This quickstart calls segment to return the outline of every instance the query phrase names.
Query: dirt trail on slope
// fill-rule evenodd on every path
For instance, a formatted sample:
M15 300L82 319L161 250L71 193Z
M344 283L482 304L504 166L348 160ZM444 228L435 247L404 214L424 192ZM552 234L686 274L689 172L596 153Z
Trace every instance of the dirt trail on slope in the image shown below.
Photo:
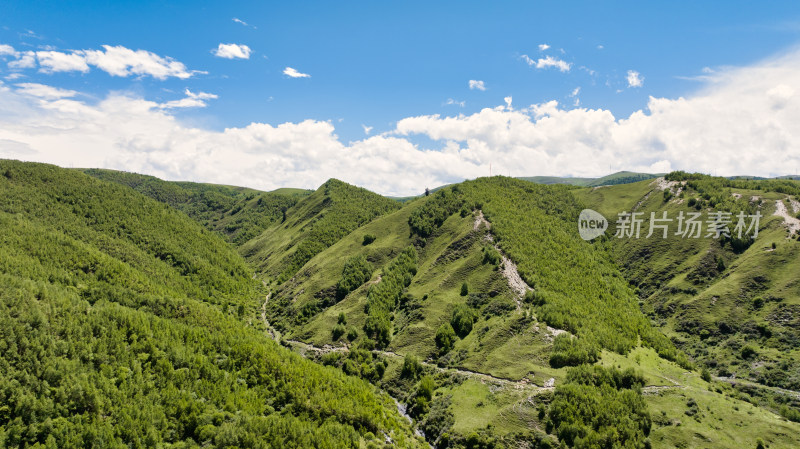
M526 377L518 381L505 378L497 377L487 374L460 368L453 368L451 367L443 368L435 364L424 361L420 361L421 365L443 373L454 373L478 380L482 382L494 384L498 386L511 387L518 389L527 388L535 392L552 390L555 386L549 386L541 387L531 382ZM300 353L307 353L311 352L324 355L333 352L345 352L350 349L346 346L338 346L326 345L319 347L299 341L293 340L286 340L284 341L300 349ZM373 354L378 354L388 358L404 359L405 356L392 351L380 350L373 350Z
M767 390L787 396L800 401L800 391L789 390L778 387L772 387L747 380L728 377L719 377L715 376L714 380L728 383L734 385L739 384Z
M544 385L540 386L532 382L527 378L515 380L499 377L466 369L449 367L443 368L435 364L420 360L420 364L427 368L433 369L441 373L455 373L490 385L517 390L528 390L531 396L543 392L555 390L555 378L543 379ZM326 345L322 347L317 347L297 340L286 340L286 342L299 349L300 353L304 355L310 352L323 355L332 352L345 352L350 349L346 346L338 346ZM680 389L685 389L685 386L672 379L666 378L674 385L657 385L645 386L641 389L644 394L655 394L665 390ZM373 350L372 352L388 358L403 359L404 356L393 351L379 350ZM717 380L726 380L720 378ZM790 392L796 394L797 392Z
M647 395L657 394L662 391L666 390L679 389L684 389L687 387L680 385L664 385L660 386L646 386L642 388L642 394Z
M555 390L555 378L543 379L544 385L540 386L532 382L527 378L515 380L499 377L462 368L442 367L430 362L419 361L424 367L433 369L441 373L455 373L493 386L518 390L526 390L530 392L529 401L533 395L543 392ZM311 352L323 355L332 352L345 352L350 349L346 346L338 346L326 345L322 347L317 347L297 340L286 340L285 342L299 349L300 353L304 355ZM642 393L646 395L658 394L663 391L686 389L686 386L671 378L660 376L674 385L651 385L642 387ZM800 399L800 392L765 386L742 380L718 377L714 380L732 383L741 383L769 389ZM404 356L393 351L379 350L375 350L371 352L390 358L403 359Z
M788 229L791 235L799 231L800 231L800 220L794 216L790 214L783 200L775 200L776 210L774 214L783 218L784 220L784 224ZM796 204L792 203L793 210ZM798 204L798 208L800 208L800 204Z
M493 244L494 248L498 251L501 256L502 274L507 280L511 289L514 293L514 298L517 310L521 310L522 306L520 301L528 291L534 290L521 278L516 265L510 258L509 259L497 244ZM491 223L486 220L483 214L482 210L478 210L472 230L478 232L482 224L486 226L486 234L483 240L494 242L491 232Z
M487 234L491 229L491 223L487 220L485 218L483 214L482 210L478 210L473 226L473 231L478 231L480 227L481 224L485 225L487 229Z
M645 194L634 206L630 212L636 212L641 206L650 196L656 190L660 191L669 190L676 198L682 192L684 184L682 182L672 181L668 181L663 177L657 177L649 185L654 187Z

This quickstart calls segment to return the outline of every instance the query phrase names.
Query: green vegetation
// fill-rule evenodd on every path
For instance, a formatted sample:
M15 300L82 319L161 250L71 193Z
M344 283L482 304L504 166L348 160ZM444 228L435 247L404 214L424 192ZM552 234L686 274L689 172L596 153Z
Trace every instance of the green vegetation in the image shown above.
M422 367L419 361L415 356L409 354L404 357L403 365L401 372L401 376L405 378L410 378L414 379L418 377L422 371Z
M380 356L371 352L372 349L370 341L365 340L362 345L346 352L330 352L322 357L321 362L325 365L332 366L336 366L342 369L344 373L352 376L356 376L372 382L378 382L384 375L388 363Z
M537 185L507 178L500 177L464 183L461 188L474 204L481 207L485 216L492 222L492 232L501 249L516 263L521 277L536 290L538 316L552 327L563 329L597 343L600 347L624 353L636 346L640 337L643 343L657 349L662 356L685 363L681 355L664 336L654 329L639 310L634 294L625 281L616 275L616 266L603 248L587 244L578 238L576 225L578 214L583 207L566 187Z
M127 187L98 180L79 172L40 164L0 161L0 357L0 446L7 447L251 447L358 447L384 431L399 445L415 445L414 438L389 399L364 382L303 359L266 338L255 326L248 325L257 303L257 286L243 260L219 237L168 206L148 198Z
M358 255L350 258L346 261L342 272L342 276L337 284L336 289L337 299L342 299L350 292L362 285L369 280L372 274L373 267L366 259L363 255Z
M345 326L341 324L337 324L333 329L332 332L332 336L333 340L338 340L344 335L346 331Z
M599 352L597 345L586 341L586 338L574 338L567 334L560 334L554 338L553 347L553 351L550 357L550 365L556 368L568 366L575 366L594 363L598 360Z
M410 405L408 410L410 415L419 418L428 413L430 403L433 397L433 393L435 389L435 384L434 379L430 376L426 375L421 378L409 396L409 401Z
M795 212L800 183L790 180L727 179L674 171L665 177L673 183L667 187L675 196L667 202L653 200L654 184L644 183L573 193L591 206L608 214L631 209L636 203L645 215L668 213L673 217L688 210L701 212L720 211L761 215L758 238L685 239L672 235L667 239L623 239L607 243L623 274L637 289L643 310L673 342L692 358L706 382L718 377L734 377L738 380L733 386L735 393L775 413L785 410L800 411L800 401L786 391L800 389L800 334L792 327L794 311L800 309L796 272L800 248L776 212L781 205L790 214Z
M458 447L468 441L512 446L522 441L542 441L543 447L554 440L524 432L532 418L543 430L546 416L538 417L538 405L525 402L531 390L512 390L497 407L473 398L474 391L459 388L461 382L430 370L456 368L512 379L531 378L539 385L550 377L563 380L567 370L557 367L596 362L603 347L625 354L642 342L679 361L680 353L652 327L638 307L637 297L620 275L605 246L588 244L578 237L574 222L583 205L574 198L572 188L540 185L499 177L462 183L408 203L403 209L377 218L311 259L292 282L284 284L268 307L268 318L288 337L318 346L343 344L331 339L341 313L366 333L353 339L355 346L385 348L373 352L389 364L377 384L400 399L415 388L418 376L410 376L406 355L426 362L419 369L433 377L437 393L417 417L418 427L436 429L425 435L439 447ZM381 272L380 281L367 288L357 288L334 306L321 305L326 291L339 281L346 260L361 255ZM416 274L409 273L405 282L397 282L380 313L373 314L373 297L408 244L416 246ZM502 252L515 262L520 275L535 290L518 299L501 269ZM378 236L373 245L362 245L365 233ZM553 336L548 325L577 336ZM491 223L491 229L478 217L481 211ZM488 422L499 424L499 429L486 430ZM351 367L335 363L347 372L357 372Z
M432 200L426 202L415 208L409 217L408 222L412 232L424 238L431 236L436 229L441 226L448 217L460 209L464 203L462 196L457 188L448 188L440 190L434 195Z
M589 244L578 238L575 221L580 210L587 206L606 212L620 206L629 210L656 187L648 181L587 191L563 186L544 186L501 177L465 182L408 202L403 208L376 218L312 258L292 281L280 286L267 308L268 316L287 338L320 347L331 344L344 360L349 352L375 347L367 373L376 372L375 363L387 363L381 378L365 376L408 406L417 426L436 447L556 447L569 441L593 447L599 438L610 447L641 447L649 443L654 447L691 447L711 438L719 449L734 444L754 445L757 436L773 447L791 447L793 425L777 414L787 399L751 409L743 399L759 401L742 386L730 387L706 384L690 359L656 328L663 326L641 297L661 269L636 271L644 282L630 285L626 274L638 267L619 257L617 241L605 238ZM380 327L369 315L370 292L382 283L390 266L410 244L416 249L416 273L392 290ZM361 255L376 269L369 287L358 287L336 304L325 306L323 300L340 279L345 262ZM587 363L616 368L622 375L631 367L646 373L644 395L638 390L642 383L590 382L567 379L570 365L582 370ZM732 249L721 253L713 250L694 275L698 279L715 279L738 272ZM686 201L695 196L674 190L666 203L661 191L652 192L641 205L644 211L687 207ZM330 338L341 314L357 329L382 331L354 336L349 346ZM587 413L566 414L545 434L551 403L576 404ZM705 419L706 407L728 410L746 432ZM502 262L506 256L530 289L526 294L516 293L506 276L513 266ZM348 372L364 376L355 359L352 364L333 364ZM433 393L429 396L418 382L427 375L433 379ZM377 236L372 245L362 245L365 233ZM763 353L755 343L756 354L744 362L755 363ZM559 394L541 388L553 379ZM674 341L683 350L695 352L678 337ZM761 309L772 306L774 301L762 297ZM591 415L600 409L608 411L594 422ZM765 371L773 376L782 371L778 365ZM721 374L709 366L711 380ZM687 406L689 397L697 401L694 408ZM617 425L625 431L617 434L610 430ZM745 344L734 349L738 359ZM380 344L376 341L381 334L388 337ZM689 418L685 410L698 410Z
M496 266L500 264L501 258L500 252L492 246L487 245L483 247L483 258L482 262L491 264Z
M273 223L285 220L286 211L312 192L298 189L282 189L272 192L262 192L246 188L186 182L169 182L150 176L110 170L88 169L85 173L96 178L128 186L143 194L183 212L209 229L218 232L234 245L240 245L257 236Z
M747 179L732 179L696 173L689 173L681 171L676 171L665 175L665 179L669 181L686 181L688 185L699 193L707 200L713 197L720 201L727 200L718 194L722 189L731 188L745 190L752 190L765 192L775 192L790 195L796 195L800 194L800 182L788 179L767 179L763 180Z
M394 201L361 188L354 187L332 178L311 195L301 200L297 205L287 212L285 220L270 227L257 237L249 241L241 247L242 254L255 266L257 270L282 283L293 277L309 260L359 227L381 215L398 209L401 205Z
M462 338L466 337L472 330L473 324L477 317L476 317L474 312L470 307L460 304L453 310L450 322L452 328L459 337Z
M398 304L404 288L408 286L417 271L417 253L413 247L407 247L386 268L379 283L371 287L367 295L365 310L367 317L364 327L365 334L373 339L380 348L386 347L391 339L391 315Z
M621 372L613 368L591 367L585 365L568 371L566 383L556 388L552 402L547 412L547 431L553 431L568 447L585 448L625 447L636 448L650 447L647 437L651 428L651 419L641 392L644 381L643 377L631 371Z
M5 423L0 437L19 445L49 442L40 429L60 429L64 422L96 423L105 445L220 446L371 447L416 444L389 398L364 382L368 380L400 401L429 442L441 448L652 447L792 447L798 444L800 405L791 390L798 390L798 290L796 271L800 250L773 212L779 201L794 215L796 181L729 180L677 173L668 175L670 182L634 181L635 174L617 173L597 189L542 185L503 177L485 178L440 188L401 204L332 179L310 196L291 191L265 193L232 187L148 180L136 175L100 173L120 185L113 189L76 171L66 171L83 183L54 206L39 199L27 206L28 191L58 192L44 181L13 194L0 224L13 230L0 248L17 248L0 258L0 274L17 282L33 282L24 304L8 295L1 344L57 370L37 371L36 362L1 385L0 423ZM590 244L579 238L575 224L579 211L589 206L610 218L624 209L656 214L716 210L763 214L758 239L597 239ZM104 423L120 419L122 409L140 443L106 432ZM53 340L54 356L30 357L31 336L42 332ZM281 194L293 204L255 214L256 200ZM252 214L259 219L227 233L218 223ZM323 366L304 361L265 338L266 331ZM131 204L133 209L82 205L107 195L113 203ZM124 311L127 324L123 333L107 322ZM68 429L53 437L69 446L75 432ZM52 371L72 372L67 384L55 382ZM23 396L50 398L31 409ZM238 246L248 265L216 233ZM41 268L19 272L42 256ZM179 202L169 200L178 187L185 190ZM66 234L76 242L42 236ZM161 205L136 194L131 188L160 201ZM54 311L73 311L67 319Z
M445 323L440 326L437 331L435 337L436 346L440 349L441 353L446 353L450 351L453 347L455 343L456 339L456 333L451 324L449 323Z

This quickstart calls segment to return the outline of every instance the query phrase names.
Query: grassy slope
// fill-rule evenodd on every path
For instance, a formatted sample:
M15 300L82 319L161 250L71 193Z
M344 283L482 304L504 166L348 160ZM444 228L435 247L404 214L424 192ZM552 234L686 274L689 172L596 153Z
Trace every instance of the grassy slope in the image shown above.
M223 240L179 213L128 188L97 180L84 174L47 165L0 161L0 279L0 373L0 445L5 447L28 446L38 442L49 447L99 446L104 447L142 446L191 447L198 445L265 447L356 447L385 430L401 445L413 444L408 427L395 411L392 401L364 382L314 364L278 346L246 322L258 300L250 268Z
M550 377L564 378L565 370L551 368L547 362L552 338L545 325L529 318L531 312L515 311L513 296L506 280L493 265L481 263L486 229L484 225L474 232L475 218L471 213L464 217L451 215L419 251L418 273L406 291L412 296L411 307L396 311L394 321L396 333L387 351L401 355L413 354L433 364L440 359L434 341L435 330L449 319L454 306L466 303L459 291L465 281L473 293L497 292L494 303L511 305L511 310L487 314L485 305L472 330L441 362L446 366L516 379L530 376L540 384ZM419 241L409 233L408 219L412 210L431 198L420 198L398 211L380 218L360 228L311 260L293 280L284 284L270 304L271 319L286 332L284 338L301 340L318 346L343 344L333 340L331 333L340 314L345 314L348 325L360 331L366 319L364 307L369 286L378 281L382 268L404 248ZM525 417L535 416L536 408L526 401L533 389L514 390L500 396L495 407L475 407L482 397L473 390L487 390L491 387L476 380L467 380L464 384L440 388L439 395L453 394L454 430L465 434L491 423L504 434L527 429ZM325 302L325 296L333 293L331 288L338 280L347 257L364 254L376 269L370 281L333 306L324 309L306 322L300 314L305 305ZM394 384L402 357L382 357L390 365L382 385L404 400L403 385ZM377 238L371 245L363 246L363 234L374 234Z
M456 304L464 304L465 298L459 295L462 283L467 282L476 293L498 292L495 302L514 305L512 295L506 281L493 265L482 263L483 234L473 232L474 219L472 215L462 218L456 214L450 217L425 247L420 249L418 274L408 289L419 309L413 314L397 313L395 319L399 331L388 348L393 351L416 354L424 358L435 357L436 349L433 339L436 329L450 318L450 313ZM297 337L318 345L332 343L331 331L340 312L346 313L348 323L360 329L366 318L363 307L369 282L298 329L294 325L297 321L293 314L298 313L304 305L317 303L339 279L345 260L354 254L364 254L374 267L382 267L405 247L415 242L408 232L408 216L412 208L408 207L389 215L378 219L346 237L328 250L311 260L298 275L294 282L287 283L276 297L273 304L278 324L293 330L287 337ZM519 332L523 341L507 338L513 321L506 319L513 314L505 312L506 318L485 314L474 325L475 329L490 328L480 339L477 331L458 343L454 352L467 357L457 364L467 369L480 370L497 375L522 377L535 368L541 372L542 359L546 362L546 352L541 352L527 364L507 364L508 359L515 357L514 351L521 347L533 355L537 346L543 346L544 332ZM377 235L376 241L366 247L362 245L363 235L368 233ZM371 281L376 282L381 270L376 269ZM535 323L526 323L526 328L532 327ZM514 314L519 319L523 314ZM474 349L480 345L483 350Z
M800 425L789 421L763 407L758 407L741 399L739 393L727 384L702 380L697 372L689 372L658 357L654 351L644 348L637 348L625 357L612 353L604 352L601 362L604 366L631 367L644 373L649 386L644 390L653 423L650 437L654 448L689 448L698 447L719 449L735 447L749 448L756 447L757 440L761 440L771 448L789 448L797 446Z
M166 204L185 213L211 230L218 232L231 242L240 245L261 233L264 229L283 218L283 213L311 192L306 190L285 188L269 192L264 192L240 187L186 182L169 182L150 176L104 169L88 169L82 171L94 177L128 186L141 193Z
M800 289L795 274L800 263L800 243L793 239L788 239L781 218L773 215L776 200L782 200L787 195L778 193L733 189L730 193L742 194L746 199L756 195L766 200L760 210L763 216L758 238L743 254L737 254L712 239L682 239L673 235L668 239L645 239L614 242L615 252L626 276L639 284L640 296L646 300L651 314L673 336L686 345L688 352L706 364L719 374L765 380L768 384L800 389L800 377L797 346L798 335L791 322L800 302ZM598 210L611 217L615 210L628 210L653 187L645 183L624 188L612 187L579 193L587 202L599 206ZM684 197L665 202L659 190L643 202L640 210L646 213L667 211L673 218L681 211L695 211L687 206L689 198L697 197L697 193L690 191ZM756 360L744 360L739 353L746 340L760 348L761 357ZM785 361L790 367L782 367L788 377L779 385L768 377L769 368ZM726 267L721 273L716 266L716 258L722 258Z
M381 215L399 208L400 204L394 201L360 188L332 179L327 182L315 192L302 200L287 212L285 221L274 224L260 235L244 244L240 251L258 272L268 278L282 282L290 278L312 257L362 225Z
M432 338L438 326L449 320L451 309L465 301L458 291L465 281L474 293L498 292L497 301L513 302L513 296L506 281L492 265L481 263L486 227L474 231L475 217L471 213L464 217L454 214L419 249L419 269L408 288L413 307L397 309L394 319L395 334L385 359L390 365L383 385L390 390L401 359L391 354L414 354L432 363L438 361L446 366L517 380L530 379L499 390L479 378L465 378L453 385L440 387L439 394L453 396L451 409L455 415L454 431L465 433L490 425L503 434L542 426L537 416L539 385L552 376L559 384L566 370L551 368L547 363L552 345L552 337L545 324L535 319L537 309L525 303L519 312L512 309L498 314L486 313L486 305L482 308L470 334L457 342L455 348L444 358L439 357ZM294 279L280 288L270 306L270 318L286 332L285 338L301 340L319 346L344 344L346 340L334 341L331 332L340 314L344 314L348 325L360 330L366 318L363 308L369 285L378 281L381 270L405 246L420 242L408 232L408 218L414 209L431 198L420 198L398 211L363 226L311 260ZM578 254L602 266L607 263L599 255L591 256L591 245L563 238L574 233L572 222L538 215L537 209L549 207L534 198L547 197L513 181L494 179L464 183L460 187L473 200L478 202L493 222L495 236L500 237L500 245L518 261L520 272L541 288L556 291L576 283L607 285L610 281L603 272L570 261ZM326 306L346 259L358 254L364 254L376 269L370 281L333 306ZM589 304L577 302L582 314L600 313L574 331L603 333L604 328L613 329L624 307L631 307L630 323L638 312L633 296L621 285L615 287L629 302L611 307L612 315L592 311ZM625 366L638 364L642 353L651 355L653 367L639 365L649 374L651 385L663 385L662 372L685 373L683 369L656 356L653 350L640 347L626 357L606 351L603 361L613 360ZM720 394L693 386L689 390L701 405L716 405L725 400ZM753 428L767 421L784 422L780 417L760 409L756 414L741 418ZM651 395L647 399L655 412L672 411L669 398ZM780 445L793 440L765 431L752 433ZM658 448L691 435L679 431L671 439L661 435L655 441ZM581 205L576 204L558 212L570 218ZM363 234L377 235L376 242L362 246ZM732 430L733 440L751 437ZM314 307L309 316L303 316L302 309L310 305ZM551 260L548 264L531 263L544 258ZM639 318L641 328L647 328L646 320ZM656 435L671 434L668 427ZM506 200L516 205L517 209L507 207ZM571 304L577 304L573 287ZM788 429L794 429L793 424L781 424ZM529 215L537 218L526 222Z
M773 215L776 200L783 200L787 194L732 188L720 193L726 197L738 194L747 200L754 196L763 197L761 228L754 244L741 254L735 254L728 245L722 246L712 239L685 239L672 235L666 240L660 238L611 240L610 244L624 274L637 286L645 310L659 327L695 360L700 367L707 367L714 376L732 376L774 386L798 390L800 371L797 331L791 320L796 319L800 294L796 276L800 259L800 243L788 237L782 219ZM661 214L666 210L671 217L697 209L688 207L688 199L701 197L693 188L684 192L684 197L665 200L662 192L650 181L635 184L573 191L579 198L614 222L618 212L629 211L641 201L638 211ZM762 405L756 415L778 411L785 405L799 405L797 395L775 394L774 388L759 388L739 381L736 393ZM715 441L725 440L724 434L738 438L725 423L730 419L736 427L748 427L738 419L717 416L718 423L708 422L701 434L710 434ZM653 402L654 407L676 408L681 398L669 394ZM732 412L732 404L712 400L710 406L725 413ZM756 353L745 357L742 349L749 344ZM781 418L771 414L768 418L783 423L776 430L787 426ZM716 266L718 257L727 265L721 273ZM764 441L775 440L775 435L763 437ZM742 442L733 438L729 445ZM747 434L755 432L751 426Z

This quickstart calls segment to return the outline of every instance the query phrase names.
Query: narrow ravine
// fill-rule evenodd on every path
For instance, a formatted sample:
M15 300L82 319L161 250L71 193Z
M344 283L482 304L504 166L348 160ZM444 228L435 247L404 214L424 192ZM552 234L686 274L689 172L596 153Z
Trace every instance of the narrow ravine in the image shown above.
M273 328L267 319L267 314L266 310L267 304L271 297L272 293L271 290L266 296L261 308L261 319L264 325L265 325L266 331L271 339L277 342L279 342L281 338L280 332Z

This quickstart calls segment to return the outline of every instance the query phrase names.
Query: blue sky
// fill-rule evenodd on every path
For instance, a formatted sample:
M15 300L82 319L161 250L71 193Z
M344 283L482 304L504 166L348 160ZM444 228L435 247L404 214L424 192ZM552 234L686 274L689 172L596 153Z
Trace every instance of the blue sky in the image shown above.
M455 136L426 128L400 132L398 122L413 117L471 117L488 108L503 107L510 96L514 111L523 111L535 125L539 117L529 107L557 100L560 113L572 110L605 111L618 123L640 110L647 114L650 98L674 100L698 96L730 74L794 52L800 39L800 7L791 2L704 2L442 2L170 2L5 2L0 20L0 44L12 49L0 58L0 76L10 94L23 92L44 101L67 99L92 107L113 96L145 100L162 106L152 106L185 129L206 131L217 137L225 129L244 129L250 124L329 123L337 141L346 147L379 134L401 139L423 150L442 152L449 142L459 143L460 159L482 167L493 158L473 154L481 148L469 148L469 136ZM142 72L106 70L102 63L87 62L84 68L47 65L45 52L75 54L89 62L88 50L110 64L105 46L144 51L162 61L182 64L176 75L154 76L146 65ZM207 178L203 171L166 169L153 159L148 166L126 166L123 159L94 159L76 154L76 162L151 172L164 177L229 182L238 176ZM313 176L307 167L281 152L282 182L314 183L330 173L318 169ZM54 157L36 142L22 142L18 132L5 151L0 145L0 157L21 157L8 149L27 145L31 159L65 164L64 154ZM550 162L532 165L513 175L581 175L592 170ZM463 172L431 173L419 181L426 184L472 177L481 172L474 167ZM400 183L381 188L380 181L354 176L352 180L384 192L405 193L413 187ZM0 131L43 119L33 111L24 117L7 110L15 119L0 125ZM515 144L486 138L487 151L505 155ZM234 44L247 58L219 58L220 45ZM61 89L73 94L43 98L32 85ZM531 158L569 151L569 143L563 149L529 148ZM363 153L397 152L391 140ZM793 80L778 81L773 87L786 86L779 94L793 97ZM13 65L31 51L36 63ZM195 107L176 107L174 102L190 97ZM670 139L661 137L651 150L657 154ZM601 169L641 168L643 162L633 167L609 163ZM256 187L269 188L276 184L247 180ZM674 155L666 160L671 168L681 167ZM278 162L265 143L265 158ZM394 162L395 170L414 169ZM520 167L510 156L508 167ZM285 73L309 75L294 78Z

